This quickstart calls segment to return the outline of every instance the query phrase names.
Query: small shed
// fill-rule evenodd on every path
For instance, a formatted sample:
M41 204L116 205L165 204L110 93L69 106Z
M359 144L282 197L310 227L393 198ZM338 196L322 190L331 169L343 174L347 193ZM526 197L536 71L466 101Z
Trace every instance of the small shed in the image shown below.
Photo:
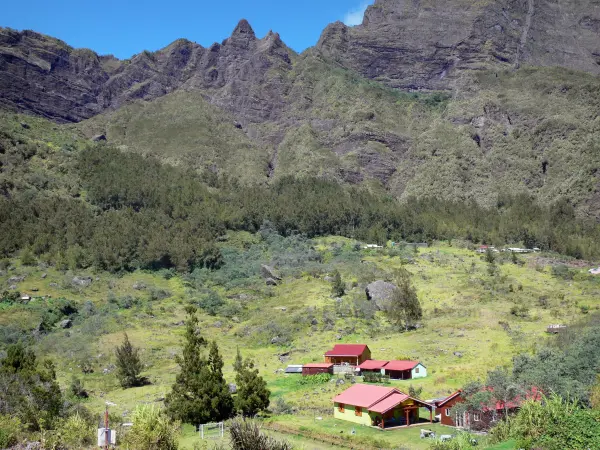
M302 374L303 370L303 366L301 365L288 365L284 372L287 374Z
M334 363L310 363L312 364L307 364L302 367L302 375L306 376L319 375L317 374L327 373L333 375L333 371Z

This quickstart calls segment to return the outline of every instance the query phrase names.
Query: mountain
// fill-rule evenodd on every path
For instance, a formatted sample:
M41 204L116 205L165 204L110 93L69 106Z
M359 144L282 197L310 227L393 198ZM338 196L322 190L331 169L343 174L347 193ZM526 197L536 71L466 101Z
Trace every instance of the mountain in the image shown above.
M600 130L597 125L597 111L600 104L600 37L600 7L591 0L577 2L491 0L434 2L423 0L378 0L366 10L363 23L353 28L336 22L325 29L317 45L299 55L287 47L275 32L258 39L248 22L242 19L229 38L208 48L181 39L156 52L143 52L125 61L73 48L58 40L27 31L0 30L0 106L58 121L90 137L99 133L124 150L157 156L162 161L234 177L246 184L267 183L287 175L319 177L368 186L372 191L402 198L432 196L449 200L474 200L485 206L495 205L504 194L528 194L547 204L566 197L582 216L600 217Z
M475 2L462 0L439 2L431 0L378 0L366 10L363 23L355 27L347 27L339 21L327 27L317 45L319 51L345 67L355 70L364 76L397 88L424 89L448 89L454 86L462 74L485 69L498 70L516 68L522 65L541 66L559 66L600 75L600 5L594 0L573 1L555 0L484 0Z
M62 41L29 31L18 32L8 29L0 29L0 104L20 112L30 112L60 122L77 122L96 115L105 110L113 110L134 99L152 100L182 87L213 91L212 99L215 104L232 108L254 119L267 119L281 103L284 88L278 80L277 73L290 67L296 54L285 46L277 34L270 33L262 39L258 40L247 21L242 20L229 38L221 44L215 43L209 48L181 39L154 53L145 51L123 62L111 56L100 56L89 50L71 48Z

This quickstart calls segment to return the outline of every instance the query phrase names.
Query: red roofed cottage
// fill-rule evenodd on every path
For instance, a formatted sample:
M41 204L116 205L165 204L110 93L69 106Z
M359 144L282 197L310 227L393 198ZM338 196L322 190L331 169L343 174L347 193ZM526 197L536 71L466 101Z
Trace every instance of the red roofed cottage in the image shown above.
M347 364L351 366L358 366L365 361L371 358L371 352L367 345L363 344L336 344L333 349L325 353L324 358L325 358L325 362L337 365Z
M334 418L344 420L368 426L375 426L383 429L387 427L407 426L419 422L419 410L422 406L430 411L430 421L432 421L434 406L403 393L397 389L373 385L355 384L334 398Z
M390 361L384 368L386 376L387 375L392 379L399 379L401 380L423 378L427 376L427 369L423 364L417 361L407 361L404 360L400 361Z
M478 412L466 412L462 415L456 415L452 414L452 408L458 403L465 402L461 391L459 390L446 398L434 402L436 409L436 416L440 415L440 422L445 425L478 430L482 430L490 428L493 424L503 416L505 409L510 413L516 412L520 407L524 400L532 400L541 401L541 392L538 388L533 387L522 396L518 396L511 401L505 402L499 401L490 406L483 406L482 410ZM491 388L484 389L491 391Z

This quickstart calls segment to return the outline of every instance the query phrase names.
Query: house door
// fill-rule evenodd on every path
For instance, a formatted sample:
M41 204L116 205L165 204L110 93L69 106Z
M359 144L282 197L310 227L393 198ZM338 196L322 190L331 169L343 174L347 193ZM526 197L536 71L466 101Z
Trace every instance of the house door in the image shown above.
M466 416L467 413L466 412L461 415L462 414L456 414L455 419L455 421L456 427L463 428L465 428L468 422Z

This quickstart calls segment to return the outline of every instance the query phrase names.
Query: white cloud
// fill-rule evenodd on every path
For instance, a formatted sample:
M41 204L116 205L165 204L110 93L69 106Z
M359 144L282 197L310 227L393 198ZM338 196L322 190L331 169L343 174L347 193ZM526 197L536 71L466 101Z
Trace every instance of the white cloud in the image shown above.
M361 5L348 11L345 15L343 21L346 25L351 26L361 25L364 17L364 14L370 2L364 0Z

